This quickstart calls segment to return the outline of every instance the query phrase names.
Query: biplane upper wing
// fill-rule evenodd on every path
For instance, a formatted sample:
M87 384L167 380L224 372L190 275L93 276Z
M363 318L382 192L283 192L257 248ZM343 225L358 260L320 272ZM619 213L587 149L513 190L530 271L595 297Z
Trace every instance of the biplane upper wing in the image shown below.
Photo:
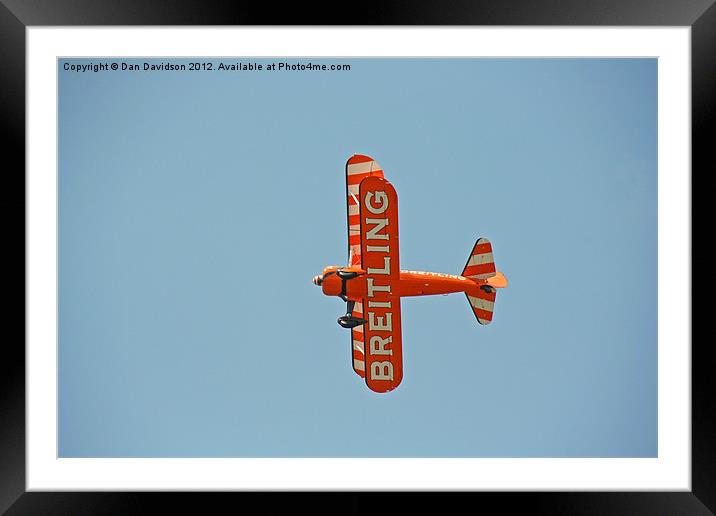
M397 194L392 185L382 177L371 175L362 178L358 190L359 210L360 264L366 272L366 295L362 302L363 318L368 321L362 327L365 381L370 389L377 392L385 392L395 389L402 381L402 342L400 298L391 293L391 280L399 279L400 273L399 254Z
M367 177L372 176L383 178L383 172L379 165L370 157L365 155L355 154L347 161L346 168L347 219L348 235L348 248L349 254L348 265L360 267L361 263L360 251L360 204L358 200L360 182Z

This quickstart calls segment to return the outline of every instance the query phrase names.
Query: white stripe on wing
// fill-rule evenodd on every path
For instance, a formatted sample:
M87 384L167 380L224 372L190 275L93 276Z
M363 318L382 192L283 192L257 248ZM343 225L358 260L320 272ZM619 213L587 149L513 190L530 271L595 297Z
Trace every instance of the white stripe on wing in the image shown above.
M349 164L347 170L347 174L350 175L362 174L376 171L380 170L379 165L374 161L370 161L366 162Z

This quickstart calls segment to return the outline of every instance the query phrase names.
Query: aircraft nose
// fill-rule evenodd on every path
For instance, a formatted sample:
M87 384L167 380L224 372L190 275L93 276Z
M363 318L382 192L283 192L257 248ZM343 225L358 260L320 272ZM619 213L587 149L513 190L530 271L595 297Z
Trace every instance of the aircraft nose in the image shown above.
M318 286L320 286L322 282L322 277L319 275L317 275L313 277L313 283Z

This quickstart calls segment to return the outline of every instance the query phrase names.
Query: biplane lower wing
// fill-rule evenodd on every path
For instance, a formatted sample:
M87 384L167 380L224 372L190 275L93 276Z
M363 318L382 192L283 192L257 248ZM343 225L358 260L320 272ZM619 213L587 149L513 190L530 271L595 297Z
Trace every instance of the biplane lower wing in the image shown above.
M360 244L360 204L358 200L359 190L359 186L362 180L370 176L383 178L383 171L378 163L370 157L365 155L355 154L346 162L346 183L348 234L348 248L349 252L348 265L361 267Z
M466 294L468 301L473 312L479 323L483 325L487 325L492 321L496 294L495 290L488 292L481 289L476 289L474 295Z
M402 341L400 299L391 292L392 282L400 279L399 255L397 194L392 185L382 177L368 176L362 180L359 186L360 239L361 267L365 270L366 292L362 305L363 317L367 321L363 326L364 363L366 385L375 392L386 392L395 389L402 381Z
M365 350L364 327L361 325L351 329L351 349L353 369L360 377L365 377ZM353 315L358 318L363 318L363 299L354 303Z

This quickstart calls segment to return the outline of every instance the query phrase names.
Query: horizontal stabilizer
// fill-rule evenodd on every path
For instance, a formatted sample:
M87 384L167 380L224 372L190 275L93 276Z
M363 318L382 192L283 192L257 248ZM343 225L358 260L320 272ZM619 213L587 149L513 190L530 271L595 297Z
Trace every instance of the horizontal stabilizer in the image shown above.
M507 278L500 272L496 270L491 243L485 238L479 238L475 244L470 254L466 265L461 275L475 282L475 287L468 290L466 294L469 303L479 323L485 325L492 321L497 288L505 288L508 284Z
M475 280L476 279L484 280L496 275L496 271L491 244L488 239L484 238L478 239L471 252L466 265L461 275L467 278Z
M479 323L485 325L490 324L493 316L494 304L496 297L496 292L494 289L489 292L478 288L474 294L466 294L471 307Z

